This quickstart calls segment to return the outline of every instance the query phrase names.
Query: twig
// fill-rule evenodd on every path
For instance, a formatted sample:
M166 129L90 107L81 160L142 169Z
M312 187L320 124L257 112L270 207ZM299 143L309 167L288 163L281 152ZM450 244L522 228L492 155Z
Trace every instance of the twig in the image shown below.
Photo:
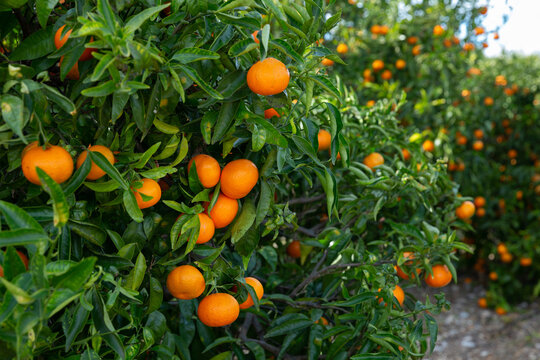
M306 197L291 199L288 203L289 205L304 204L313 202L321 200L325 198L325 195L323 194L312 197Z

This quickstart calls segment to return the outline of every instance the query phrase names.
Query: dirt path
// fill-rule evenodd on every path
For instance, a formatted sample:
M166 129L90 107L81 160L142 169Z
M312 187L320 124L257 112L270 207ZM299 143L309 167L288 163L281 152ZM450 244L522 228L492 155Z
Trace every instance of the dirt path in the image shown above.
M451 310L437 316L439 323L439 337L435 351L427 360L540 360L540 303L520 306L515 312L502 316L497 315L493 311L479 308L476 303L478 298L484 292L481 288L469 285L454 285L445 289L447 298L452 304Z

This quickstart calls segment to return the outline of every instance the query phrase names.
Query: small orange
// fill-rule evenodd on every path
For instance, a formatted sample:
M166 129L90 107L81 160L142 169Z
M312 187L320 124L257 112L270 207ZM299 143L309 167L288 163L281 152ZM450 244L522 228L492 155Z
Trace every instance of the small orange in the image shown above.
M296 258L300 258L301 254L301 248L300 243L298 240L294 240L288 245L286 250L288 255L296 259Z
M322 317L314 323L319 324L320 324L324 326L328 326L329 325L329 321L324 317Z
M507 253L508 251L508 250L505 244L503 243L499 243L497 246L497 252L500 254Z
M385 161L384 160L383 156L381 154L377 152L373 152L364 158L363 163L371 169L373 170L376 166L383 165Z
M327 150L330 148L331 142L331 135L327 130L321 129L318 134L318 151Z
M475 206L473 202L469 201L465 201L457 208L455 212L457 217L463 220L471 218L474 215L475 211Z
M416 56L420 54L421 52L421 45L416 45L412 48L412 52L413 56Z
M334 65L334 61L330 59L324 58L321 60L321 64L324 66L325 66L329 67Z
M208 155L204 154L200 154L195 156L189 161L188 166L188 175L191 168L193 161L195 161L196 170L200 183L206 188L210 188L215 186L219 182L221 173L221 169L219 164L216 159Z
M426 140L422 145L423 150L427 152L433 152L435 148L434 142L430 140Z
M373 107L375 104L376 103L375 100L369 100L368 102L367 100L366 106L369 107Z
M474 205L479 208L482 207L484 207L486 203L486 199L485 198L481 196L478 196L474 198Z
M474 151L480 151L484 148L484 144L483 141L479 140L475 140L477 141L474 141L472 146Z
M257 34L258 36L259 30L257 30L253 32L252 35L254 42L258 44L260 43L260 39L259 41Z
M37 185L41 185L41 182L37 174L36 168L38 167L50 176L53 180L59 184L63 183L69 179L72 175L74 166L72 157L65 149L59 146L52 145L48 145L45 150L40 146L35 146L26 151L21 165L24 176L32 183Z
M516 150L514 149L512 149L508 151L508 156L511 160L512 159L516 158L518 154Z
M370 29L371 33L377 35L381 33L381 26L379 25L372 25Z
M199 304L198 309L198 316L200 321L204 324L210 327L220 327L228 325L234 322L238 318L240 309L237 300L232 296L226 293L214 293L203 298Z
M489 273L489 277L492 281L496 281L498 279L498 275L497 273L492 271L492 272Z
M290 76L288 69L282 62L274 58L269 57L252 65L247 74L247 82L248 86L254 93L266 96L279 94L285 90L289 84Z
M381 77L382 79L387 81L392 79L392 72L390 70L386 70L382 72Z
M436 25L433 29L433 35L435 36L439 36L443 35L445 31L443 27L440 25Z
M482 308L487 308L487 302L486 298L481 298L479 299L478 300L478 306Z
M386 25L381 25L379 31L380 34L382 35L386 35L389 31L389 27Z
M461 92L461 96L465 98L469 98L471 94L471 91L467 89L463 89Z
M484 132L480 129L476 129L474 132L474 137L478 139L482 139L484 135Z
M204 291L206 286L204 277L198 269L190 265L181 265L172 270L168 275L166 283L167 288L173 297L183 300L190 300L199 297Z
M470 43L465 43L463 46L463 50L467 51L471 51L475 49L475 48L474 44Z
M484 217L486 213L486 210L484 208L480 208L476 210L476 214L474 214L478 217Z
M506 86L507 84L507 80L505 76L503 75L497 75L495 78L495 84L498 86Z
M495 39L493 40L498 40L499 38L499 34L497 33L495 33L493 37Z
M89 151L93 152L97 152L103 155L107 159L109 163L114 164L115 160L114 155L111 150L107 147L102 145L93 145L88 148L88 150L82 152L77 159L76 165L77 169L81 167L87 157L87 152ZM96 164L92 161L91 165L91 169L89 173L85 179L92 180L96 180L104 176L107 173L103 170Z
M498 315L505 315L507 312L503 307L499 306L498 305L495 310Z
M411 157L411 153L408 150L404 148L403 150L402 148L402 153L404 160L408 161Z
M138 182L142 182L142 187L136 189L132 187L132 190L135 195L138 207L141 209L145 209L154 205L160 200L161 196L161 189L158 183L152 179L144 178ZM142 198L141 194L143 194L152 197L151 199L146 201Z
M484 15L486 14L488 10L487 7L484 6L484 7L479 8L479 10L480 14Z
M501 261L504 263L510 263L513 259L513 255L509 253L504 253L500 255L501 257Z
M450 283L452 279L452 275L450 271L446 265L436 265L432 267L433 275L426 273L425 280L426 284L431 287L437 288L446 286Z
M263 296L264 292L264 290L263 286L258 279L252 277L248 277L246 278L245 279L246 283L254 288L256 294L258 299L260 300ZM242 303L239 305L240 309L246 309L254 305L254 302L252 297L248 293L248 298Z
M252 161L245 159L239 159L230 162L224 167L220 177L221 190L225 195L232 199L239 199L244 197L249 194L258 181L259 174L257 166Z
M415 277L414 273L410 274L412 275L410 276L405 273L401 268L401 267L396 265L395 267L398 277L399 277L404 280L410 280L411 277L414 279ZM403 252L403 257L407 259L411 259L411 260L415 258L414 253L408 252ZM406 261L404 265L406 266L411 265L412 261ZM422 270L418 268L414 271L419 275L420 274Z
M407 38L407 43L411 45L415 45L418 41L418 37L414 36L411 36Z
M527 267L532 265L532 258L526 257L522 257L524 258L520 258L520 265L524 267Z
M214 235L215 231L215 226L212 220L207 214L203 213L198 214L200 224L198 237L196 241L197 244L202 244L207 242L211 240Z
M280 114L273 108L271 108L264 111L264 115L266 119L271 119L273 117L280 117Z
M482 27L478 27L474 28L474 31L475 35L480 35L485 33L485 29Z
M406 67L406 63L405 60L401 59L398 59L395 64L395 67L400 70L405 68Z
M397 284L393 291L393 294L394 296L397 300L401 307L403 304L405 298L405 294L402 288L398 285ZM381 298L379 298L379 303L380 303L384 300ZM379 293L381 290L382 289L379 289Z
M473 75L474 76L482 75L480 74L482 73L480 69L475 67L471 67L467 72L467 75L469 76Z
M373 71L377 72L383 69L384 67L384 62L382 60L378 59L374 61L373 60L372 67Z
M492 106L494 103L494 102L493 98L489 97L485 97L487 98L484 98L484 105L488 106Z
M518 200L522 200L523 198L523 191L519 190L516 193L516 199Z
M336 49L339 54L343 54L342 55L347 53L349 49L347 45L343 43L340 43L337 47L337 49Z
M28 267L29 261L26 255L20 251L17 250L17 252L26 269L27 271L28 269ZM0 277L4 277L4 271L2 265L0 265Z
M220 193L212 209L209 214L210 218L213 220L214 224L217 229L223 228L229 225L234 219L238 211L238 202L236 199L232 199L228 197L222 193ZM205 203L205 208L208 214L208 209L209 203Z

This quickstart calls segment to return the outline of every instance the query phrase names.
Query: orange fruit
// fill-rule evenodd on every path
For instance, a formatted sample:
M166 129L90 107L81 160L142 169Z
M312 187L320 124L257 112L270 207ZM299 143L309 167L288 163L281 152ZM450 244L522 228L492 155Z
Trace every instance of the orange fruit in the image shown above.
M282 62L274 58L269 57L252 65L247 74L247 82L248 86L254 93L265 96L278 94L284 91L289 84L290 76L288 69Z
M27 180L36 185L42 185L35 169L38 167L46 173L56 182L60 184L68 180L72 175L74 166L72 157L65 149L59 146L52 145L48 145L45 150L40 146L31 147L24 155L21 166L23 173Z
M522 257L524 258L520 258L520 265L526 267L531 266L532 264L532 258L526 257Z
M59 49L67 42L72 32L72 29L70 29L63 33L64 28L67 25L63 25L56 31L54 39L55 46L58 50ZM83 52L79 59L79 61L86 61L92 59L92 52L97 51L97 49L93 48L86 48Z
M463 220L471 218L474 215L475 211L475 206L473 202L469 201L465 201L457 208L455 212L457 217Z
M377 35L381 33L381 26L379 25L372 25L370 29L371 33Z
M484 217L486 213L486 210L484 208L480 208L476 210L476 216L479 217Z
M435 148L434 142L430 140L426 140L422 145L423 150L427 152L433 152Z
M137 204L140 209L144 209L152 206L156 204L160 200L161 196L161 189L158 183L152 179L144 178L138 182L142 182L142 187L138 188L139 189L131 188L134 194L137 202ZM146 201L142 198L141 194L143 194L152 197L151 199Z
M478 139L482 139L484 135L483 131L480 129L476 129L474 132L474 137Z
M329 325L329 321L324 317L322 317L314 323L319 324L320 324L324 326L325 326Z
M407 43L411 45L415 45L418 41L418 37L414 36L412 36L407 38Z
M382 72L381 77L382 79L387 81L391 79L392 77L392 72L390 70L386 70Z
M460 145L465 145L467 142L467 138L464 136L461 136L457 137L457 143Z
M405 60L401 59L398 59L395 64L395 67L400 70L405 68L406 67L406 63Z
M478 300L478 306L482 308L487 308L487 300L485 298L481 298L479 299Z
M481 74L482 73L480 69L475 67L471 67L467 72L467 75L471 76L472 75L477 76Z
M499 38L499 34L497 33L495 33L493 37L495 39L493 40L498 40Z
M173 297L183 300L190 300L199 297L204 292L206 284L205 285L205 280L201 272L193 266L189 265L181 265L172 270L167 277L166 284L167 288Z
M438 36L439 36L443 35L445 31L443 27L440 25L436 25L433 29L433 35Z
M471 91L467 89L463 89L461 92L461 96L465 98L466 98L470 97L471 93Z
M367 166L372 170L377 166L384 164L384 159L380 153L374 152L364 158L363 163Z
M508 156L511 160L512 159L516 158L518 154L516 150L514 149L512 149L508 151Z
M481 140L478 140L474 141L472 146L475 151L480 151L484 148L484 144Z
M17 252L26 269L27 271L28 269L28 267L29 261L26 255L20 251L17 250ZM4 271L2 265L0 265L0 277L4 277Z
M403 304L405 298L405 294L402 288L398 285L397 284L393 291L393 294L394 296L397 300L401 307ZM380 303L384 300L381 298L379 298L379 303ZM382 289L379 289L379 293L381 290Z
M234 199L228 197L221 192L218 196L217 200L212 209L208 214L213 221L216 229L223 228L229 225L234 219L238 211L238 201ZM208 210L209 203L205 203L206 210Z
M491 106L495 103L494 102L493 98L489 97L485 97L487 98L484 98L484 104L487 106Z
M446 48L450 48L452 46L452 42L451 39L445 39L443 40L443 44Z
M470 43L465 43L463 46L463 50L467 51L471 51L475 49L475 48L474 44Z
M479 10L480 14L484 15L486 14L488 9L486 8L488 7L483 6L485 7L481 7Z
M474 28L474 31L475 35L480 35L485 33L485 31L483 27L478 27Z
M256 165L252 161L245 159L240 159L229 162L223 169L221 173L220 184L221 182L221 191L227 196L232 199L239 199L245 197L251 191L258 181L259 173Z
M503 243L499 243L497 246L497 251L499 254L503 254L508 252L508 250L505 244Z
M208 188L214 187L219 182L221 173L221 169L219 164L216 159L208 155L204 154L200 154L195 156L189 161L188 166L188 175L194 160L196 169L199 180L203 187Z
M406 149L402 149L402 153L404 160L408 161L411 157L411 153Z
M77 61L73 67L72 67L68 73L67 72L66 78L70 80L79 80L80 76L78 67L78 63ZM64 58L63 55L60 59L59 65L60 67Z
M373 107L375 104L375 100L369 100L366 104L367 107Z
M105 146L101 145L92 145L85 151L80 154L77 159L76 164L77 169L81 167L87 157L87 151L98 152L102 154L109 162L109 163L114 164L115 160L114 155L110 149ZM96 164L92 161L91 165L91 169L89 173L85 179L92 180L96 180L102 177L107 173L103 170Z
M288 245L286 250L288 255L292 257L293 258L300 258L301 254L301 250L300 243L298 240L294 240Z
M331 135L327 130L321 129L318 134L318 150L320 151L329 149L331 144Z
M271 108L264 111L264 115L266 119L270 119L275 116L276 117L280 118L280 114L273 108Z
M203 213L198 214L200 224L198 237L196 241L197 244L202 244L207 242L211 240L214 235L215 231L215 226L212 220L207 214Z
M452 279L452 275L450 271L446 265L436 265L432 267L433 275L426 273L425 280L426 284L431 287L437 288L446 286L450 283Z
M474 205L478 208L484 207L486 203L486 199L485 198L481 196L476 196L474 200Z
M337 47L337 49L336 49L339 54L343 54L342 55L347 53L349 49L347 45L343 43L340 43Z
M504 263L510 263L513 259L513 255L507 252L500 255L501 257L501 261Z
M25 154L30 150L34 148L39 145L38 141L34 141L25 146L21 153L21 159L24 158Z
M334 61L330 59L324 58L321 60L321 64L324 66L325 66L329 67L334 65Z
M507 80L505 76L503 75L497 75L495 78L495 84L498 86L506 86L507 84Z
M421 45L415 45L412 50L412 54L415 56L419 55L421 52Z
M204 324L210 327L220 327L228 325L234 322L238 318L240 309L237 300L231 295L224 293L214 293L203 298L199 304L198 309L198 316L200 321Z
M410 276L405 273L400 267L401 266L396 265L395 267L398 277L405 280L409 280ZM410 259L411 260L405 262L404 265L407 266L412 264L412 260L415 258L414 253L410 252L404 252L402 256L406 259ZM419 274L421 273L421 269L415 269L416 273ZM414 279L416 275L412 274L412 278Z
M381 25L379 29L379 34L384 35L386 35L389 31L389 27L386 25Z
M258 279L252 277L248 277L246 278L245 279L246 283L254 288L256 294L258 299L260 300L263 296L264 292L264 290L263 286ZM252 297L248 294L248 299L239 305L240 309L246 309L254 305L254 302Z
M372 65L372 69L376 72L377 72L383 69L384 67L384 62L382 60L378 59L374 61L373 61Z
M498 315L505 315L507 312L503 307L497 306L495 310Z
M522 200L523 198L523 191L519 190L516 193L516 199L518 200Z
M489 273L489 277L492 281L496 281L498 278L498 274L495 272L491 272Z
M255 43L259 44L260 43L260 39L259 41L257 34L258 36L259 30L257 30L253 32L252 35L253 38Z

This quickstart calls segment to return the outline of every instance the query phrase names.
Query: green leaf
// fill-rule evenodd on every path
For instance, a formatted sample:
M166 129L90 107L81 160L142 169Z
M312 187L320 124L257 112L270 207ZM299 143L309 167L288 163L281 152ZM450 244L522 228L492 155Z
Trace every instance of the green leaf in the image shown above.
M123 193L123 202L127 212L134 221L139 222L139 223L143 221L143 215L141 210L138 205L134 194L132 190L124 190Z
M36 171L42 184L42 186L45 190L51 197L53 204L54 219L53 220L54 226L62 227L66 224L69 219L70 212L70 208L66 200L64 193L61 188L59 184L54 181L51 177L44 172L41 168L37 167Z
M253 200L249 198L244 202L241 213L237 217L235 221L231 227L231 232L232 236L231 240L233 244L237 242L249 229L255 221L256 214L255 207Z
M4 120L11 130L26 142L25 137L23 133L23 129L25 125L24 106L22 99L13 95L6 94L0 97L0 103L2 114Z
M45 84L41 84L43 91L48 98L58 105L61 109L65 111L72 116L76 114L77 110L73 102L68 98L62 94L56 89Z
M155 153L156 153L159 148L161 144L161 142L157 142L144 152L138 161L134 165L135 168L139 169L143 168L154 154Z
M210 144L211 142L211 131L217 120L218 116L219 113L215 111L209 111L204 114L200 124L201 133L206 144Z
M234 121L240 104L237 100L236 102L226 102L221 106L216 122L214 129L214 133L212 139L212 145L222 140L224 136L227 132Z
M115 81L114 80L110 80L108 81L103 83L97 86L85 89L80 93L83 95L89 97L97 97L106 96L111 94L118 89Z
M94 70L90 78L90 80L94 82L100 80L100 79L107 69L114 63L116 59L111 53L106 53L108 54L103 55L94 69Z
M223 97L220 93L215 90L207 83L203 79L197 72L196 70L186 65L180 65L180 69L205 92L212 97L219 100L223 99Z
M165 123L157 118L155 118L153 122L153 125L161 132L165 134L172 134L172 135L176 134L181 130L176 126Z
M115 190L119 188L119 183L115 180L110 180L106 182L84 182L84 185L90 189L96 192L110 192Z
M326 91L333 95L340 103L342 102L341 98L341 94L337 88L325 77L318 75L309 75L309 78L312 80L319 86Z
M262 179L261 182L261 190L257 206L255 224L260 225L263 221L267 214L269 209L272 202L274 192L266 180Z
M11 61L32 60L37 59L51 53L56 50L53 41L50 41L54 38L53 25L48 27L34 32L20 43L11 54L10 59Z
M229 11L235 9L239 7L250 7L254 5L255 4L253 0L234 0L229 2L217 10L217 12L224 12Z
M36 232L40 232L44 235L44 230L38 222L26 212L24 210L13 204L0 200L0 212L2 212L9 227L13 230L23 229L28 230L35 230Z
M69 271L59 276L55 277L51 283L56 289L64 288L69 289L73 291L79 291L86 282L92 273L97 259L96 257L87 257L82 260L78 263L70 268Z
M258 48L259 46L258 44L254 42L252 38L247 38L249 39L244 39L237 42L229 48L228 55L232 57L237 57L247 53Z
M197 61L216 59L214 60L220 59L220 55L217 53L209 50L198 48L183 48L175 53L172 57L171 60L177 61L186 64Z
M314 324L314 322L306 316L301 314L291 314L290 318L282 323L275 321L266 333L265 336L267 338L285 335L290 333L297 332Z
M81 166L77 169L63 189L64 195L68 196L74 193L83 183L90 171L92 166L92 163L88 155L85 160ZM114 184L118 187L118 183L113 180Z
M154 311L159 309L163 301L163 288L160 282L155 277L150 277L149 288L149 297L148 306L145 314L149 314Z
M74 300L81 295L72 290L68 289L56 289L53 293L48 299L45 308L45 313L48 318L53 316L68 305Z
M90 312L86 309L79 303L76 308L73 316L70 322L69 328L64 328L64 333L66 337L65 344L65 351L67 352L70 348L77 336L83 329L87 322Z
M26 271L26 267L18 253L13 246L7 247L4 257L3 266L4 276L6 280L11 281L18 275Z
M100 227L93 224L80 221L69 220L67 224L70 230L75 232L78 235L89 241L95 245L102 246L105 242L107 238L107 233Z
M106 311L102 298L94 288L92 291L92 304L94 308L92 311L92 317L94 325L97 331L112 349L117 353L120 358L125 359L125 351L121 341L109 317L107 310Z
M134 268L130 272L126 280L126 288L136 291L141 285L144 278L147 266L146 264L146 260L144 256L141 251L138 256Z
M132 34L146 21L154 15L171 5L167 4L163 5L157 6L145 9L139 12L128 20L124 28L125 34Z
M18 303L22 305L27 305L31 304L36 300L30 296L26 291L22 289L18 286L10 282L3 277L0 277L0 282L6 287L7 291L8 292L14 297L17 302Z
M119 184L121 188L125 190L129 189L129 185L116 168L109 161L104 155L98 152L92 151L88 151L87 154L95 164L109 175L113 179Z
M35 244L42 243L47 243L49 240L48 236L41 230L29 229L17 229L15 230L6 230L0 232L0 247L13 246L22 246Z
M299 64L303 64L304 62L304 58L293 49L286 41L280 39L276 39L274 40L270 40L270 44L285 55L289 57Z

